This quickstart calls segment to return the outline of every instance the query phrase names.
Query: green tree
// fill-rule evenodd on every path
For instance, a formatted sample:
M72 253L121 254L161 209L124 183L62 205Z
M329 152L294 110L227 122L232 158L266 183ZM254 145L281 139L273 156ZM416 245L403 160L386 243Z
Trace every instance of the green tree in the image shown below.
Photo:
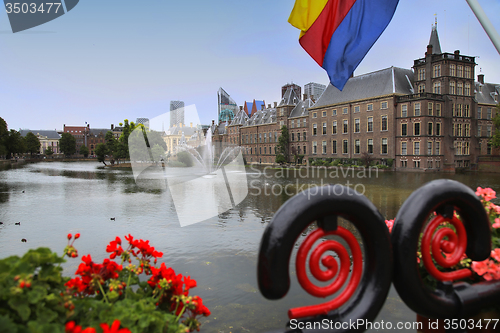
M289 134L287 126L286 127L285 125L281 127L281 134L278 140L276 162L281 164L282 163L287 163L289 160ZM281 155L283 157L278 157ZM283 160L284 158L284 162L282 162Z
M40 147L41 145L39 140L36 135L35 136L32 132L28 132L26 135L25 139L27 151L29 152L32 157L33 153L39 153Z
M96 146L95 153L97 157L99 163L100 162L102 162L106 167L105 158L108 153L107 147L106 144L102 143L100 143Z
M50 156L52 156L54 152L55 151L53 151L51 146L49 146L45 151L45 155Z
M491 145L495 147L500 147L500 106L499 104L496 108L496 115L492 118L494 127L494 132L492 137L490 141Z
M114 164L116 159L117 160L120 156L119 149L120 149L119 145L119 141L115 138L113 133L110 131L108 131L105 136L105 144L107 152L105 153L111 157L111 164Z
M11 129L7 138L7 146L6 144L7 151L7 157L10 158L14 155L16 154L20 154L26 152L26 144L24 139L19 132L12 129Z
M89 149L85 146L82 146L80 149L79 153L83 155L84 155L85 158L88 157L89 153Z
M0 117L0 157L5 158L5 157L8 153L7 144L9 133L8 129L7 124L4 119Z
M76 140L74 136L69 133L63 133L59 142L60 149L64 154L68 156L72 154L76 153Z
M123 128L122 132L118 140L119 142L118 149L118 154L119 158L130 159L129 149L129 145L128 143L129 137L134 130L137 126L144 126L141 124L137 125L133 122L129 123L128 118L124 120ZM121 122L119 126L122 126Z

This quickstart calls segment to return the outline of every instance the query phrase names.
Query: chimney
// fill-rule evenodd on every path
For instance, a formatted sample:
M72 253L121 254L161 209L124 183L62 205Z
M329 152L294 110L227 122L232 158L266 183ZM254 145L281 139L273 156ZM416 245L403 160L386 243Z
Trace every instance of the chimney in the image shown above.
M478 78L478 82L482 84L484 84L484 74L480 74L476 77Z
M114 126L114 124L111 124L111 129L113 132Z
M268 108L271 108L271 104L268 104Z
M307 98L307 94L303 94L303 100L305 101Z
M275 100L274 104L274 108L278 107L277 106L277 102Z
M433 47L432 45L428 45L427 47L427 51L425 55L428 56L432 55L432 51Z
M265 108L265 104L263 104L262 103L261 110L264 110Z
M212 125L214 125L214 121L215 122L212 118Z
M459 50L455 50L454 53L455 59L459 59L460 51Z
M243 109L243 106L241 104L239 107L240 111L244 110Z

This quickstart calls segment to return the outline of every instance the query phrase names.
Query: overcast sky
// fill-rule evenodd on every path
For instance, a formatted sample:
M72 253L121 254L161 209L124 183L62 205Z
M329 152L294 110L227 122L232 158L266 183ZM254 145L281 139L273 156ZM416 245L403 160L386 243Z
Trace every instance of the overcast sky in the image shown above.
M159 0L125 1L110 0L83 0L71 11L57 19L26 31L12 34L6 12L0 13L0 116L6 120L10 129L62 129L63 125L84 125L86 121L93 127L108 127L127 119L134 121L138 117L155 117L169 111L169 100L183 100L186 105L195 104L202 122L206 124L217 117L217 89L222 86L240 106L246 101L265 99L267 104L280 100L281 86L290 82L302 85L311 82L328 83L327 73L311 59L298 43L299 31L287 22L295 0L243 0L181 1ZM438 22L438 31L443 52L458 50L463 54L477 57L476 75L482 70L487 82L500 83L500 57L468 6L465 0L401 0L390 24L354 73L358 75L393 66L411 68L413 60L424 56L436 14ZM500 0L478 0L496 28L500 32Z

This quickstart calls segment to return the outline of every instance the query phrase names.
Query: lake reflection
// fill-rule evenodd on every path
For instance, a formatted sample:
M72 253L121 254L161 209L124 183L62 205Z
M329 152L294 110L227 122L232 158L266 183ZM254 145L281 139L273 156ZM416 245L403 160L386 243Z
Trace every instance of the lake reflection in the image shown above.
M268 301L259 294L256 278L256 258L262 233L274 214L293 192L313 184L349 184L364 192L386 218L394 218L399 208L413 190L432 179L451 178L464 183L474 189L478 186L489 187L500 193L500 176L493 174L469 174L463 175L424 173L374 173L368 178L361 178L356 174L340 175L310 173L307 178L292 172L285 174L279 170L248 168L249 196L235 208L203 222L181 228L168 190L144 190L136 185L130 169L104 169L101 164L90 162L83 163L42 162L15 168L6 167L0 174L0 222L0 257L24 254L28 248L44 246L61 253L66 243L66 234L80 232L82 237L75 243L80 255L90 253L97 261L105 258L105 246L117 235L121 237L129 233L136 238L149 239L151 244L164 253L163 261L180 273L189 275L198 281L198 287L191 292L202 297L213 314L206 319L202 319L202 332L258 332L285 327L289 307L322 302L307 295L299 286L294 275L295 268L291 267L292 287L287 296L280 301ZM391 321L413 321L416 317L401 301L392 289L378 320ZM80 260L70 260L65 265L65 275L72 275ZM21 243L21 238L26 238L29 242ZM19 227L14 222L22 222Z

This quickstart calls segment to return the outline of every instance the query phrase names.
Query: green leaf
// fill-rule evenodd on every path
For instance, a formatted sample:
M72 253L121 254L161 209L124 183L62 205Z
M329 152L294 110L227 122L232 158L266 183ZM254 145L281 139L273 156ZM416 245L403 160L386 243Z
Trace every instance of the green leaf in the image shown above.
M47 292L48 291L44 288L40 286L35 286L34 288L27 293L29 303L33 304L37 303L46 296Z
M39 303L36 309L36 315L38 319L39 322L44 323L49 323L55 320L58 316L58 314L50 309L44 306L43 303Z
M0 328L2 333L16 333L18 332L17 328L15 324L9 317L4 315L0 315Z
M31 312L30 308L26 299L22 297L18 296L15 296L8 301L9 306L17 312L23 321L27 321L30 316Z

